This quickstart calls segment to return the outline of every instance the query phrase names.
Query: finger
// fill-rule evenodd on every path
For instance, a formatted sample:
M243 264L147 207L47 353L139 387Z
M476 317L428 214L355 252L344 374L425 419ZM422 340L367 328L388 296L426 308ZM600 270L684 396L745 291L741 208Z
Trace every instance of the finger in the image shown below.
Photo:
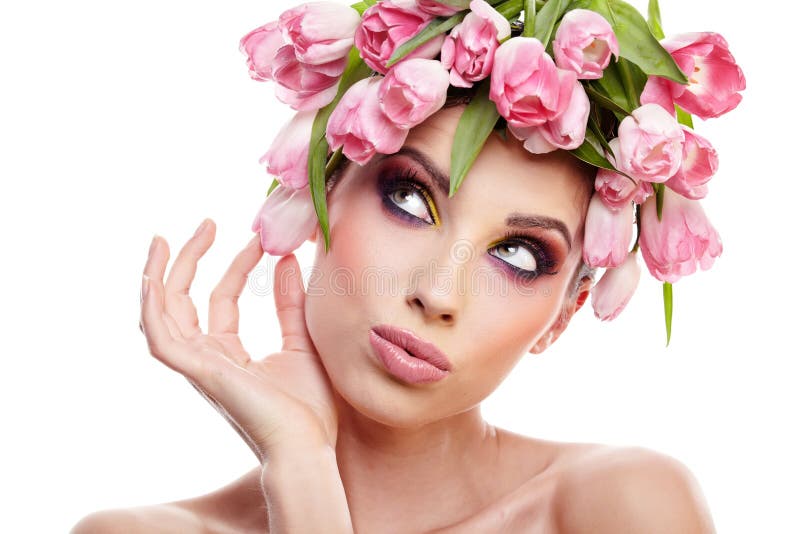
M305 318L305 292L298 262L294 254L290 254L281 258L276 265L275 271L274 294L276 310L282 334L283 350L292 350L310 352L316 351L307 329Z
M169 333L174 339L179 340L184 340L179 328L173 318L168 315L169 314L164 314L163 316L168 328ZM140 331L144 334L144 329L140 318L139 327Z
M197 263L213 242L215 234L215 226L212 220L207 218L201 223L196 232L182 248L175 260L168 276L165 288L166 292L166 309L168 314L173 317L183 336L189 338L202 333L200 328L196 309L189 295L190 287L196 273Z
M155 246L162 247L160 242L156 243L156 238L161 239L160 237L154 236L148 256L148 260L145 267L145 276L151 278L156 276L160 279L163 279L166 265L166 260L163 265L156 268L150 265L153 260L153 251ZM164 319L167 325L169 333L174 339L183 339L180 329L172 317L165 315ZM139 327L143 334L145 333L141 319L140 318ZM167 246L166 259L169 260L169 247ZM140 305L142 305L143 299L142 293L140 293ZM142 291L144 288L144 277L143 280ZM159 249L159 254L161 253Z
M162 281L169 256L168 246L161 236L156 236L153 241L143 277L141 318L140 322L151 354L170 368L187 376L197 376L198 370L198 361L190 356L185 346L170 333L165 310L164 297L165 290Z
M208 330L210 335L230 334L238 335L239 321L239 313L238 300L246 284L249 274L258 263L263 255L263 250L260 243L260 234L255 234L243 250L238 253L218 284L211 293L209 301L209 313Z

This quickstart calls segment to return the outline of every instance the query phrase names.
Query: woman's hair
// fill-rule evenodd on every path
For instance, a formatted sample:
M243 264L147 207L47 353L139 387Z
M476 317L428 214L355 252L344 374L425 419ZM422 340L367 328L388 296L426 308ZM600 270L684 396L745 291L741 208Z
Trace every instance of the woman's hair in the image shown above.
M573 275L570 286L567 302L574 299L583 279L588 278L593 281L596 273L596 268L591 268L582 258ZM476 91L476 87L462 88L450 86L448 90L447 98L443 108L469 104ZM581 175L585 177L587 200L591 198L594 191L594 179L596 172L595 167L574 157L575 164L580 167ZM350 162L343 154L338 165L332 172L326 183L326 194L330 192L343 176ZM504 132L506 124L501 116L495 128ZM567 306L563 307L561 319L565 321L567 313ZM584 229L580 229L578 236L582 239Z

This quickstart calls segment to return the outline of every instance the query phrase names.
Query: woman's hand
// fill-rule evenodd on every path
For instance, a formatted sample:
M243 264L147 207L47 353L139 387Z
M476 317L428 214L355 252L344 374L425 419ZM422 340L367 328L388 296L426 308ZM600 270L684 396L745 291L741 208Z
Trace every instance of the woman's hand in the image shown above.
M144 271L140 328L146 337L150 353L164 364L183 375L229 422L248 444L263 464L276 448L290 448L306 444L328 445L335 450L338 422L330 381L307 330L304 313L305 297L299 266L293 253L281 258L275 268L274 296L282 337L282 350L259 360L253 360L244 348L238 334L239 312L237 303L251 270L257 265L263 253L257 233L236 257L210 296L207 334L201 331L195 307L189 295L189 289L195 274L198 260L212 244L215 232L214 222L207 218L197 232L182 248L171 269L165 286L162 282L169 257L169 246L159 235L154 238Z

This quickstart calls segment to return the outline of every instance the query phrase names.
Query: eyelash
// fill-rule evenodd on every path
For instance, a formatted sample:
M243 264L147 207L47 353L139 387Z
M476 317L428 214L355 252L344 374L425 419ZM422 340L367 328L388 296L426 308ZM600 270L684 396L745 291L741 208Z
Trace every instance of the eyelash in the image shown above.
M554 274L558 272L553 270L557 264L548 244L532 239L527 235L507 231L502 240L493 246L490 250L505 244L512 245L520 245L526 248L535 258L537 267L536 271L521 269L495 256L498 261L513 274L527 281L531 281L544 274ZM409 187L419 193L426 201L426 207L430 216L434 219L427 199L432 197L429 192L429 187L417 178L417 172L412 169L406 169L401 172L389 172L380 183L380 187L383 204L390 212L408 221L415 226L431 226L431 224L397 206L390 198L390 194L404 186Z
M381 194L384 206L392 213L406 220L416 226L430 226L431 224L424 220L404 210L391 201L390 194L398 190L403 186L407 186L417 192L425 201L427 211L432 220L437 219L432 215L428 199L432 197L427 186L417 179L417 172L410 168L400 172L391 172L381 181L380 186Z
M504 236L504 240L491 247L494 248L506 244L520 244L529 250L533 255L536 260L537 270L531 271L520 269L498 258L498 260L509 266L516 274L526 280L532 281L543 274L548 274L552 275L558 273L554 269L557 264L547 244L532 239L524 234L519 234L507 231Z

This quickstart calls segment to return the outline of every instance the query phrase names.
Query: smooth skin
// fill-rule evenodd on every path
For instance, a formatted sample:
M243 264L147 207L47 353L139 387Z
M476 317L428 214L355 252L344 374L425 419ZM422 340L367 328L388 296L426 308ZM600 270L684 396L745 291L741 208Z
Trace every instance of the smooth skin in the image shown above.
M494 429L510 469L519 468L534 472L525 483L489 507L454 525L430 532L453 533L484 532L589 533L703 533L714 532L711 519L697 482L685 466L666 455L640 448L614 448L593 444L556 443L528 438L500 429ZM203 532L225 533L270 531L259 466L217 491L195 498L160 505L96 512L84 518L72 529L72 533ZM251 242L237 257L212 295L209 316L209 332L213 332L211 316L230 318L224 335L208 333L209 337L224 347L235 347L242 362L244 353L236 331L237 302L248 273L261 257L260 248ZM213 241L214 227L212 222L204 232L187 242L173 267L173 273L194 273L198 260ZM270 376L279 384L289 383L274 377L281 376L298 384L323 384L314 361L287 361ZM297 334L299 322L292 323L292 310L297 317L299 312L288 298L277 307L285 346L301 346L309 339ZM156 237L155 247L146 269L158 292L169 252L164 238ZM193 306L188 296L168 282L166 287L174 288L171 300L174 311L182 307L191 319ZM157 309L171 333L181 329L167 312ZM275 267L278 272L297 264L291 254ZM217 362L239 372L247 381L255 379L238 365ZM186 355L220 357L218 352L202 350ZM401 532L405 530L388 525L385 532ZM229 421L232 408L220 411ZM205 394L206 398L219 410L220 405ZM252 447L251 439L244 440ZM183 324L191 327L191 320Z
M425 283L408 296L368 293L343 300L329 293L319 297L315 281L304 291L295 255L284 256L276 266L274 295L283 341L281 351L260 360L250 359L238 336L238 301L248 276L263 255L256 237L239 253L210 297L208 334L201 332L189 290L198 262L214 241L215 225L210 221L181 249L164 284L169 248L165 240L156 236L145 269L141 325L153 357L185 376L228 421L258 457L259 465L230 484L205 496L160 505L93 513L76 524L72 532L415 532L460 534L471 532L592 533L710 533L715 531L700 488L688 469L672 457L642 448L617 448L591 443L560 443L527 437L489 425L480 417L480 401L493 391L524 353L540 354L561 335L573 314L584 304L591 284L587 279L572 296L567 288L581 255L579 237L587 200L579 195L582 177L565 153L533 159L515 140L493 135L453 199L435 198L443 224L437 229L404 226L380 212L371 181L389 161L351 168L328 197L333 249L314 263L324 272L343 265L355 272L381 259L401 271L424 262L426 256L466 239L482 252L496 235L494 222L512 206L564 219L575 238L572 248L560 247L558 274L536 280L539 296L437 295ZM444 381L424 388L408 387L382 373L362 348L365 319L409 327L447 352L456 371ZM447 173L449 145L460 111L451 108L412 132L407 142ZM481 325L481 313L503 319L492 325L493 336L467 337ZM481 252L465 268L472 270L498 264ZM391 164L414 165L402 156Z

